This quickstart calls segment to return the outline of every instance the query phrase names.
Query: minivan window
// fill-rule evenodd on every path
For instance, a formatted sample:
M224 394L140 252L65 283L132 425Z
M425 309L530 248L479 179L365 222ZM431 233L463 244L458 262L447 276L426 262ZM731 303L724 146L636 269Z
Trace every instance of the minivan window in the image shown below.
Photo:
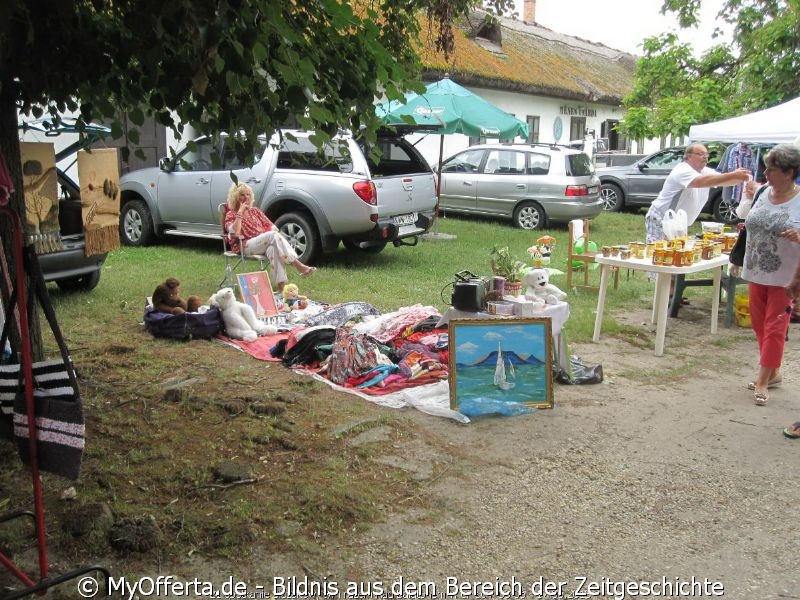
M546 154L536 153L528 153L528 168L527 173L530 175L548 175L549 173L551 157Z
M525 174L525 153L516 151L506 150L489 150L487 160L484 169L484 173L503 174Z
M279 168L302 170L318 170L348 173L352 171L353 167L351 159L343 155L337 142L319 149L307 138L298 137L296 141L287 139L284 140L279 151L277 166Z
M442 172L450 172L473 173L477 173L485 151L481 149L478 150L470 150L460 153L453 157L443 164L442 168Z
M594 173L594 169L592 163L587 154L583 153L578 153L576 154L570 154L566 156L566 175L575 177L590 176Z

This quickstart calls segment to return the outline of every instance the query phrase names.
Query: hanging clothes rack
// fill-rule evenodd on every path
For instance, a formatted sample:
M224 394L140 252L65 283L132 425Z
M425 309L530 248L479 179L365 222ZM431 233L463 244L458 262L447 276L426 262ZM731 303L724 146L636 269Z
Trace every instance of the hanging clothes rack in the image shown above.
M25 587L3 596L4 600L11 600L35 594L85 574L99 572L104 575L105 592L107 596L110 573L105 567L95 565L79 568L55 577L49 577L42 483L40 476L36 415L33 384L23 386L27 418L29 463L33 489L33 511L15 511L0 516L0 524L21 517L30 517L34 521L38 553L38 581L24 571L0 548L0 561ZM10 295L19 308L17 315L21 347L19 351L21 373L25 382L33 382L33 354L31 342L25 279L30 268L26 265L22 223L18 214L7 206L0 206L0 214L10 221L12 237L15 274L14 288ZM40 270L33 272L35 290L46 293ZM14 318L13 304L5 311L6 319Z

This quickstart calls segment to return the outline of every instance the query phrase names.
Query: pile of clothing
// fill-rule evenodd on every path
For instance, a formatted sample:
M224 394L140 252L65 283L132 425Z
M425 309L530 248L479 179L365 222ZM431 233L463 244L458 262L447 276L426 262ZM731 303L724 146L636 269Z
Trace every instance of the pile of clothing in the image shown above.
M285 365L318 373L337 385L358 389L365 393L378 395L448 379L448 333L446 328L436 327L442 315L434 307L418 305L402 308L392 313L382 314L367 303L346 303L333 306L315 316L303 327L295 328L285 343L277 345L272 355L279 356Z

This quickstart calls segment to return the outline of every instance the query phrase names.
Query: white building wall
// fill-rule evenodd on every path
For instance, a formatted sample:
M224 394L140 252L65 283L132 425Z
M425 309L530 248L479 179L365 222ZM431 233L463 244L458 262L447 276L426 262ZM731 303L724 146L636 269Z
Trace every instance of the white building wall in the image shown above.
M586 118L586 128L595 130L596 136L600 136L602 122L609 120L622 120L623 112L620 107L604 104L567 100L516 92L508 92L467 86L463 86L494 105L512 114L524 122L528 116L539 116L539 143L569 143L571 115ZM408 140L412 141L432 166L438 165L439 159L441 135L437 134L411 135ZM469 146L469 137L461 134L444 135L443 154L444 159ZM561 128L559 137L556 123L560 120ZM524 143L525 139L517 138L515 142Z

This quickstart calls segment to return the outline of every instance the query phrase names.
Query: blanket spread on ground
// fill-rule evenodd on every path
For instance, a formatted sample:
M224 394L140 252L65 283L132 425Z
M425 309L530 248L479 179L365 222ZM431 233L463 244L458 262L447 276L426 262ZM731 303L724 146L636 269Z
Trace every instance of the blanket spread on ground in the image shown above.
M270 351L275 346L282 340L288 338L289 333L279 333L274 335L262 336L251 342L230 338L220 334L215 338L226 344L242 351L257 359L266 361L281 362L281 358L273 357Z

